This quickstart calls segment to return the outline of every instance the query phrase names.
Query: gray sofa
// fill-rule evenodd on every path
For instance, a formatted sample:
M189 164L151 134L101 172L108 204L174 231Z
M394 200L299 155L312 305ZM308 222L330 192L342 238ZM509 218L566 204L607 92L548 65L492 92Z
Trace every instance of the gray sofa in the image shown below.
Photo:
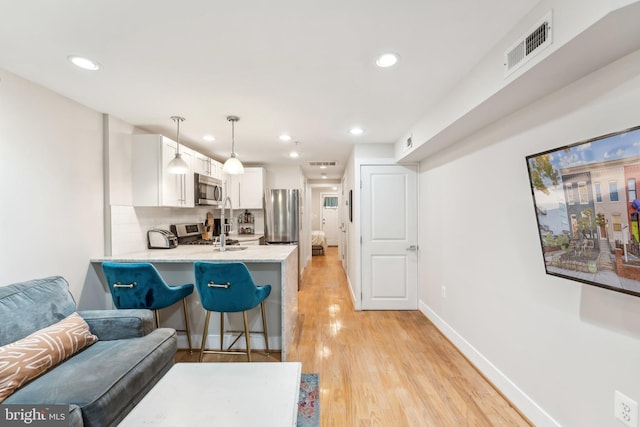
M152 311L146 310L91 310L78 312L88 324L92 333L99 337L98 341L17 390L0 404L0 408L5 404L69 404L69 426L116 426L167 371L173 366L177 343L175 330L164 328L156 329ZM0 346L4 346L61 320L77 310L66 279L56 276L0 287Z

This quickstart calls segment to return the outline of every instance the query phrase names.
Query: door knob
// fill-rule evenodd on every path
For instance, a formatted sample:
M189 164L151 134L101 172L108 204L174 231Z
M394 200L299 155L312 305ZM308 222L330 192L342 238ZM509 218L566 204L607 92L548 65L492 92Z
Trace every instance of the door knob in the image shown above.
M418 249L417 245L411 245L405 250L410 251L417 251Z

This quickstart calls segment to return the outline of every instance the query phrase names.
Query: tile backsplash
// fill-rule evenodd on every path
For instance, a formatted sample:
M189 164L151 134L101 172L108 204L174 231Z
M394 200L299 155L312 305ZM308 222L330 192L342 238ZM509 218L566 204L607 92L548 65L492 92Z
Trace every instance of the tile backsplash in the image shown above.
M147 231L154 228L159 228L168 230L171 224L195 222L205 222L207 212L213 212L215 218L220 218L220 209L208 207L182 208L137 207L125 205L112 205L111 209L112 227L112 255L119 255L143 251L147 249ZM260 210L249 210L255 216L255 232L261 235L264 231L264 212ZM233 214L236 219L244 210L236 209ZM226 215L230 214L227 209Z

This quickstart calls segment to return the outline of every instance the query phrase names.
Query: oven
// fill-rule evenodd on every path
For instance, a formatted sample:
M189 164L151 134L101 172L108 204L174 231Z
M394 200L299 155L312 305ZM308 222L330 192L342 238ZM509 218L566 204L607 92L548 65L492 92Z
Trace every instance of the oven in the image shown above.
M201 205L218 206L222 201L222 181L216 178L210 177L206 175L195 173L194 176L194 187L195 195L194 199L196 205Z

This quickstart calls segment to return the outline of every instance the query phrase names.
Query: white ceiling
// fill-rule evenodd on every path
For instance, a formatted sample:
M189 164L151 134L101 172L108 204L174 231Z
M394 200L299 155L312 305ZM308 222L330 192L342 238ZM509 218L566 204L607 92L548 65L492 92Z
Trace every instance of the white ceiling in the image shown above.
M181 143L223 161L231 150L231 127L225 116L233 114L241 117L235 128L236 150L240 159L246 164L301 165L308 179L319 179L321 170L304 165L310 161L338 161L338 167L328 169L328 178L340 178L353 143L393 143L427 112L428 108L440 99L536 4L538 0L275 0L271 1L165 0L0 0L0 66L101 112L107 113L134 125L175 138L175 126L169 116L180 115L187 118L181 126ZM82 55L98 61L104 69L93 73L76 68L67 61L67 55ZM390 50L400 55L400 62L390 70L375 67L376 55ZM283 131L291 135L302 155L295 161L287 156L295 144L281 142L278 137ZM356 124L366 131L357 138L347 132ZM214 134L216 142L205 142L202 135Z

